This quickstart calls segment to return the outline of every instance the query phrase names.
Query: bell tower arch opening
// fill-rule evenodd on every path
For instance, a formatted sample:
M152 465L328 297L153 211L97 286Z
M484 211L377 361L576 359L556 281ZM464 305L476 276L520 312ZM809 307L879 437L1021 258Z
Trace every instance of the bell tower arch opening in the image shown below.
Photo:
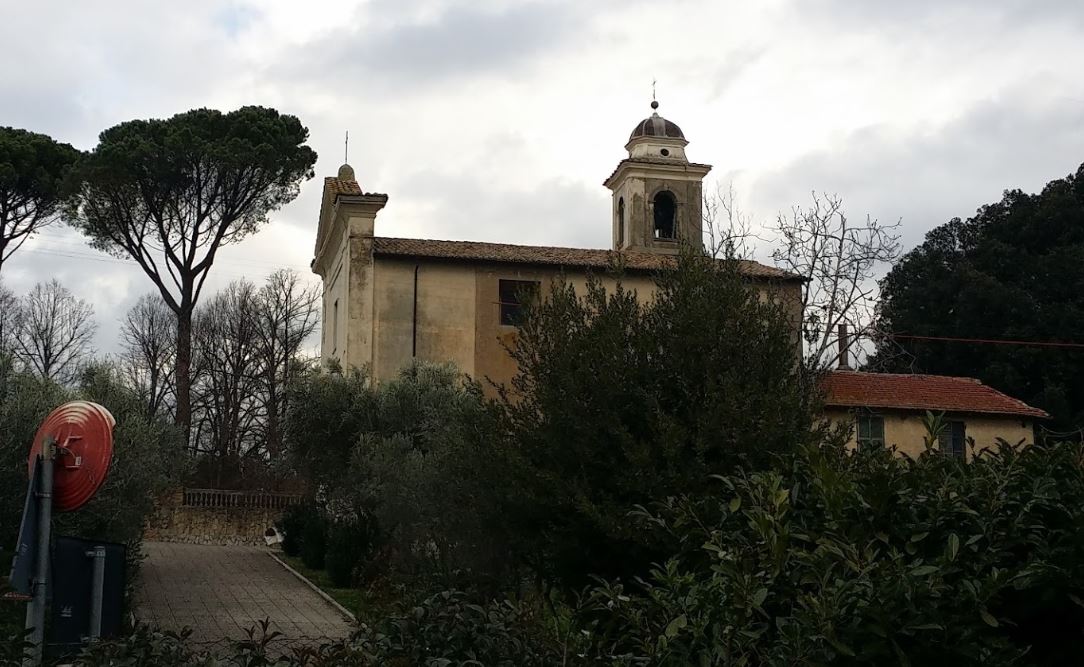
M676 233L677 202L673 194L665 189L655 194L653 201L653 239L676 240Z
M617 205L617 242L616 247L619 249L625 245L625 206L623 197L619 197Z

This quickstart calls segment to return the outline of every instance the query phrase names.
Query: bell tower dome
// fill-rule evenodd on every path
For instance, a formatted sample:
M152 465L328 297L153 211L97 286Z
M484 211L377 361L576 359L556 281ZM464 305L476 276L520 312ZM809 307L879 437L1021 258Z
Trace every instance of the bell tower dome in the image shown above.
M628 153L604 184L613 192L613 249L676 254L684 243L702 248L702 181L712 166L689 162L684 151L688 143L679 126L657 114L659 102L652 100L652 114L635 126L625 147Z

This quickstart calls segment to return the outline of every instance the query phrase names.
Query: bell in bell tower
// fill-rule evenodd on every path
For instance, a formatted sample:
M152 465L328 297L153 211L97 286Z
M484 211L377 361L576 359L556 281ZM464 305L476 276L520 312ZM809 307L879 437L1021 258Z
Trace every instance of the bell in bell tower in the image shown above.
M676 254L683 244L689 244L698 249L702 247L702 180L711 169L711 165L690 163L685 154L686 141L681 130L676 124L661 117L657 111L659 102L652 100L652 115L636 125L625 148L629 156L621 162L604 184L613 192L613 249Z

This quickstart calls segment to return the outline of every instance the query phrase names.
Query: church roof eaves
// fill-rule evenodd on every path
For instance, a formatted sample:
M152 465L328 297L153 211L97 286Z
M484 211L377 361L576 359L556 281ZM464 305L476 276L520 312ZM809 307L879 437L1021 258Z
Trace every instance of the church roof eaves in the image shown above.
M712 165L697 163L686 162L670 159L643 157L625 158L618 164L608 178L602 184L608 187L616 175L625 167L631 165L655 165L668 167L676 171L688 171L690 167L695 171L702 171L706 172L712 170Z
M602 249L532 246L481 242L375 237L373 241L373 256L413 257L445 260L524 264L589 268L609 268L621 255L626 269L637 271L654 271L672 268L677 260L674 256L632 251L620 252ZM773 280L802 281L801 277L783 270L748 260L741 260L740 272L746 276Z

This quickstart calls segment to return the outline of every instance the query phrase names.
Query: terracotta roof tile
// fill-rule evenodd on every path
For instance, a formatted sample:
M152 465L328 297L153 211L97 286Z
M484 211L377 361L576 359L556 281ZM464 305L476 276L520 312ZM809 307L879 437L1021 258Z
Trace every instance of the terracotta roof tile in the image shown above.
M947 376L874 373L851 371L833 371L826 374L822 382L827 406L842 407L894 408L898 409L1014 415L1039 418L1049 418L1048 413L1009 396L972 378Z
M374 256L406 256L453 260L480 261L594 268L606 268L618 254L624 255L625 267L634 270L657 270L670 268L675 265L675 257L650 253L626 251L620 254L612 250L534 246L477 242L375 237L373 248ZM799 276L756 262L742 260L741 272L746 276L785 280L801 280Z
M326 177L324 192L331 195L358 195L363 194L361 187L356 180L341 179L336 177Z

